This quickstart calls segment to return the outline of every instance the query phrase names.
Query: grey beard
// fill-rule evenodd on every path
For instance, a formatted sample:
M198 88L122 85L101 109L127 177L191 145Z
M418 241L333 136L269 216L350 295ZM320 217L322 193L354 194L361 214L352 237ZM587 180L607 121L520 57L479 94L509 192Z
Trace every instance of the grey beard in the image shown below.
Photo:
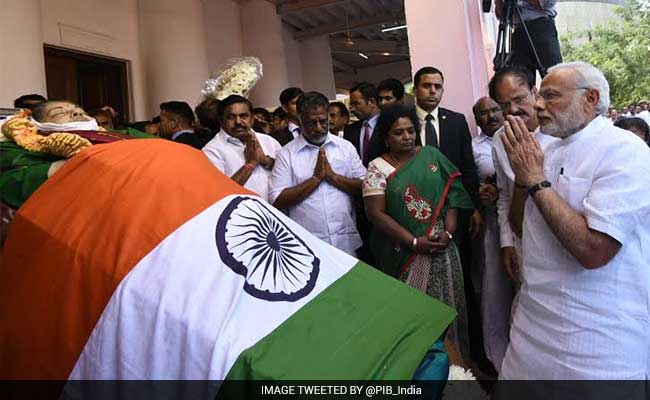
M555 121L548 123L540 128L541 132L548 135L559 138L564 139L578 132L584 126L584 117L581 112L578 95L576 96L568 108L561 114L556 116Z

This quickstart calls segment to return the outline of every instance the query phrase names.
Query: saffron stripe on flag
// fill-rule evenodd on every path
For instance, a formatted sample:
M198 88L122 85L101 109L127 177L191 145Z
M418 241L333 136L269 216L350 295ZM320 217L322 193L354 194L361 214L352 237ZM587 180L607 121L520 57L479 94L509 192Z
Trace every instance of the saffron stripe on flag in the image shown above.
M178 227L226 195L234 193L250 193L217 171L201 152L184 145L158 139L140 139L94 146L77 155L36 191L17 213L4 246L0 268L0 349L0 379L66 379L73 367L109 299L125 275L147 254Z

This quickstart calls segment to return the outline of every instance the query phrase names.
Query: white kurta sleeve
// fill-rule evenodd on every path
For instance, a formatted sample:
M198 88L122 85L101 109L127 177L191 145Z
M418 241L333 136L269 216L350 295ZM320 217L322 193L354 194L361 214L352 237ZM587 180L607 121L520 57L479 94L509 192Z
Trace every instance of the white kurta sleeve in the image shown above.
M208 145L204 146L202 150L212 164L223 173L226 173L225 168L225 160L222 153L217 150L217 149L210 145L211 141Z
M501 139L500 130L494 137L492 152L494 166L496 173L496 177L499 196L497 200L497 206L498 222L500 230L500 247L514 247L514 236L509 221L509 214L511 203L513 188L513 182L514 174L511 178L506 171L506 167L511 173L511 169Z
M361 159L357 153L356 150L352 144L346 141L345 145L345 149L346 157L349 163L349 167L348 169L349 173L347 177L355 179L363 179L366 177L367 171L363 164Z
M606 234L625 245L627 237L641 224L646 224L650 215L650 161L650 150L644 146L635 146L636 143L630 143L626 146L629 151L622 149L609 153L606 162L601 162L594 176L592 185L587 195L583 201L584 213L587 223L590 228Z
M273 204L282 192L284 190L294 186L292 175L292 169L290 161L290 153L289 148L285 147L277 152L274 165L271 176L271 180L269 194L269 203Z

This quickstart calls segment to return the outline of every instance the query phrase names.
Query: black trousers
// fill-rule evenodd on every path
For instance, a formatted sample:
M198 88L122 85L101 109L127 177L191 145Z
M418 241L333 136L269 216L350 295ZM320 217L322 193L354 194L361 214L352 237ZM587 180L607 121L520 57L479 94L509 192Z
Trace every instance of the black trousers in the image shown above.
M557 64L562 62L562 58L561 51L554 19L550 17L546 17L528 21L525 23L542 65L547 69ZM534 76L538 66L523 26L518 25L515 29L512 39L512 52L511 65L517 65L525 68Z

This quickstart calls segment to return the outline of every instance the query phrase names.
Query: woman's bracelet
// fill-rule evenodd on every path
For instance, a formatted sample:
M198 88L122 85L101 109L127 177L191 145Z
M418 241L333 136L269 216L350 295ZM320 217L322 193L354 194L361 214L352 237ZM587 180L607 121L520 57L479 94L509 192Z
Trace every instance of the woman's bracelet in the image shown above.
M417 237L414 237L413 239L412 246L411 246L413 251L415 251L417 247Z

